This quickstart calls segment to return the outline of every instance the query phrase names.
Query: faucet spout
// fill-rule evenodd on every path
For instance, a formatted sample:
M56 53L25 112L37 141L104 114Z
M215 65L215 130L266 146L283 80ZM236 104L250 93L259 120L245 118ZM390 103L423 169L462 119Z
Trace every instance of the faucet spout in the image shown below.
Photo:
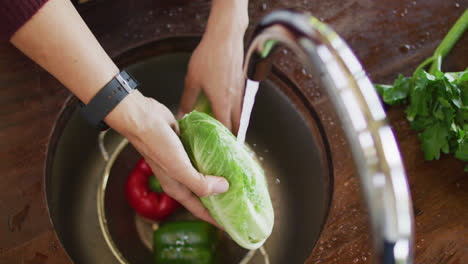
M353 155L354 162L357 166L360 182L369 211L375 250L379 256L378 263L389 264L413 264L414 219L408 182L398 146L392 130L387 121L385 113L373 85L356 57L344 41L329 27L312 16L288 10L280 10L271 13L262 19L254 32L252 40L246 54L244 73L249 80L264 81L270 70L270 55L274 49L280 45L284 45L291 49L307 68L321 77L321 81L337 111Z

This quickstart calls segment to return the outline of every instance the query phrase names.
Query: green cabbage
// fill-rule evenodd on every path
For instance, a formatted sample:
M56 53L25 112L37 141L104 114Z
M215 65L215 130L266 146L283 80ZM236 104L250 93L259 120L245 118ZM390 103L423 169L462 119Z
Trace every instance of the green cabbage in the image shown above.
M201 198L202 202L216 221L221 225L240 246L249 249L259 248L269 236L272 231L274 220L274 213L263 170L248 151L247 147L238 144L234 135L221 123L207 114L194 111L184 117L179 123L181 140L194 166L200 172L204 174L222 176L226 178L231 186L226 193Z

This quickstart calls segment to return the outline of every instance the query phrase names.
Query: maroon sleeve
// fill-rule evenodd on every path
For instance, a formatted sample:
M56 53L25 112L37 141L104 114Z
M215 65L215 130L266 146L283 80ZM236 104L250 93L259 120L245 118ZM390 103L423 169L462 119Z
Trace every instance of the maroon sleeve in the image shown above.
M0 41L9 41L13 34L33 16L43 5L48 0L0 0Z

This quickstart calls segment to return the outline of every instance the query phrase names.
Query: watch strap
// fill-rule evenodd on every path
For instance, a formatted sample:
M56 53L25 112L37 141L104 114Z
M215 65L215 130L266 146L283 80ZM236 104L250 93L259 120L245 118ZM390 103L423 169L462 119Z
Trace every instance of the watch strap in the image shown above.
M103 120L120 102L138 86L137 81L129 74L124 70L118 74L95 95L87 105L86 105L80 101L80 113L87 122L101 130L109 128Z

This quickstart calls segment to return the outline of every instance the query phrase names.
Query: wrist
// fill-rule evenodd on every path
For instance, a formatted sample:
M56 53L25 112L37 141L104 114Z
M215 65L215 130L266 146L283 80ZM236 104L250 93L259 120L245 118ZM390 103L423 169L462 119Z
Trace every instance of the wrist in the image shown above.
M205 34L213 34L232 35L243 36L247 28L249 23L248 12L248 0L212 0L212 6L208 20Z
M141 128L141 125L144 124L145 107L147 103L148 98L147 98L137 90L134 90L121 101L104 119L105 123L123 135L127 137L131 137L136 135Z

